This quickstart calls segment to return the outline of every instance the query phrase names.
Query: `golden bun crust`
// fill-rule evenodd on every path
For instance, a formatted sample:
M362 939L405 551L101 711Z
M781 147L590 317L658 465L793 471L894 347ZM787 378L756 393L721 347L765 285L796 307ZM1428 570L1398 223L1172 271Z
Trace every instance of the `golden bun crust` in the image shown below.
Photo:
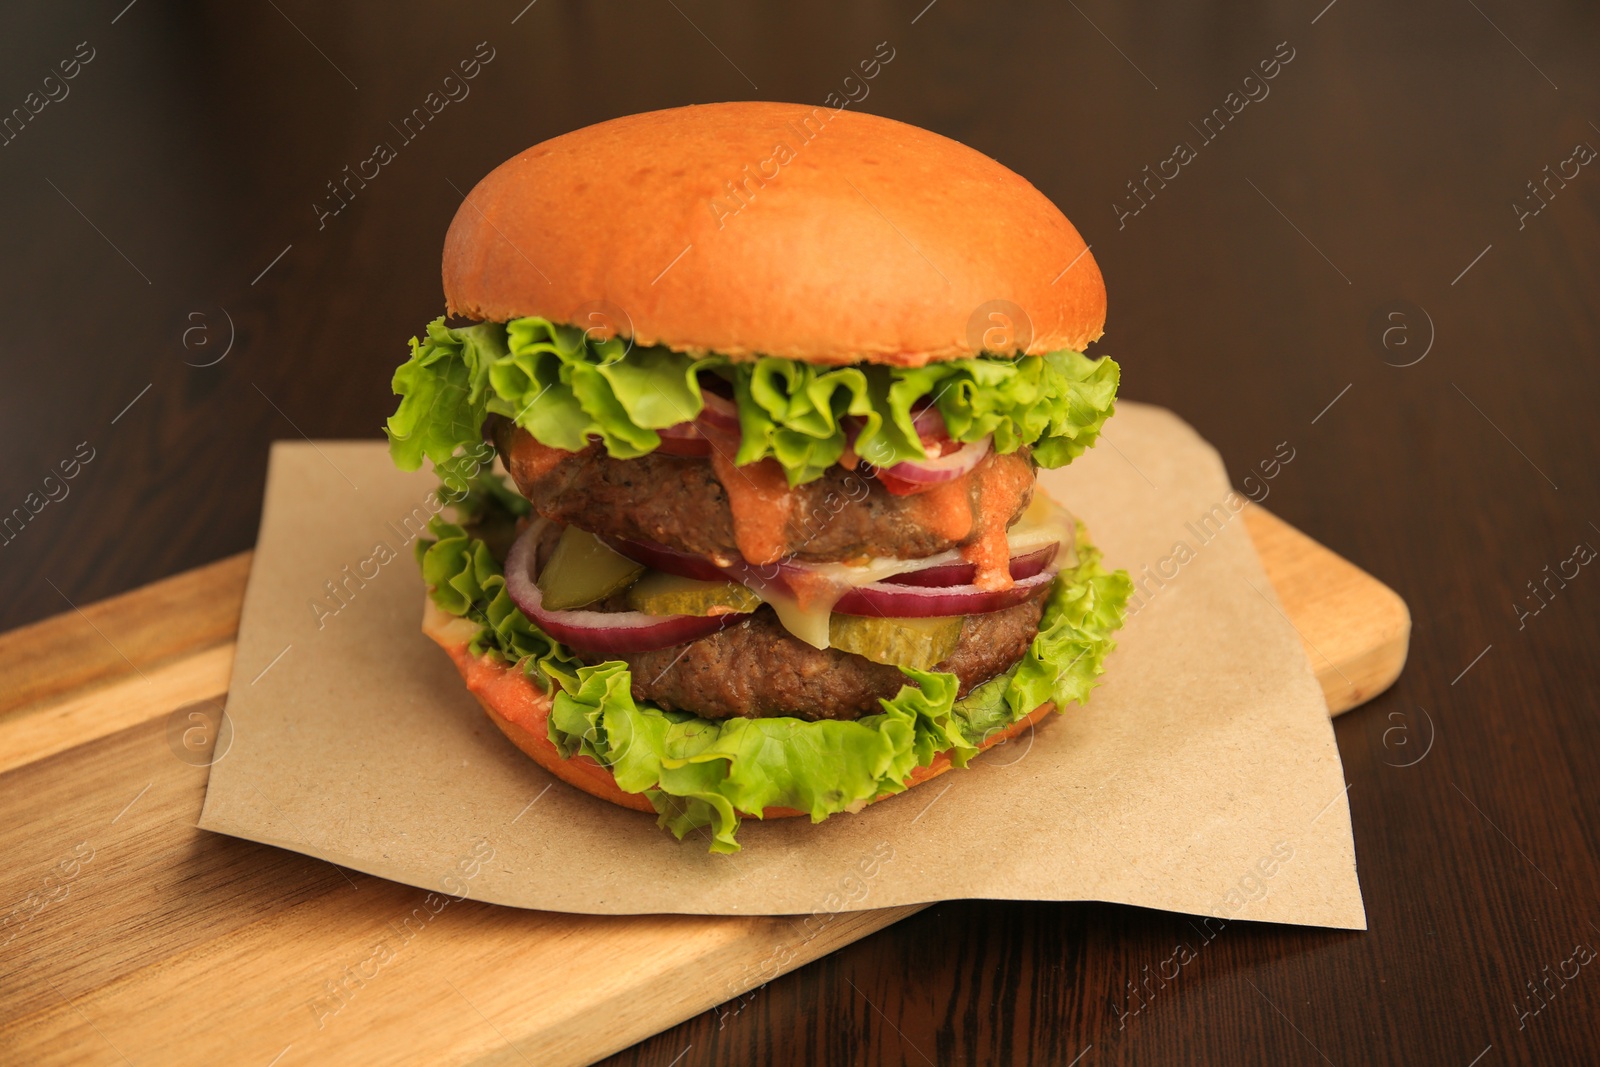
M1083 348L1102 334L1106 299L1102 276L1083 239L1062 213L1025 179L974 149L917 127L857 111L768 102L700 104L622 117L555 137L512 157L478 183L458 210L446 236L442 274L448 309L452 314L496 322L533 314L688 352L717 352L736 358L770 355L828 365L870 361L909 367L993 351L1038 353Z
M475 627L440 610L425 596L423 632L448 653L472 693L492 721L514 745L555 777L593 796L632 810L655 814L654 808L643 794L627 793L617 786L611 771L583 755L564 760L548 737L546 725L551 705L550 697L533 684L525 674L489 656L473 656L467 644ZM1003 743L1038 723L1055 705L1046 703L1007 729L983 741L980 751ZM908 790L952 769L947 753L938 753L928 767L916 769L907 781ZM806 814L790 808L768 808L761 814L765 819L792 817Z

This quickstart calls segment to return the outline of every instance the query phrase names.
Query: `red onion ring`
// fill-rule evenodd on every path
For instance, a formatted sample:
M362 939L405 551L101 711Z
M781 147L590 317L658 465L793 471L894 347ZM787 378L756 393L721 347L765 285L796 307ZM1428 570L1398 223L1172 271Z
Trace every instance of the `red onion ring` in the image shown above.
M1056 569L1047 569L1015 583L1010 588L1002 590L984 590L974 585L928 588L883 582L862 586L845 593L833 607L835 613L873 617L908 618L939 617L989 613L1013 606L1029 599L1037 590L1053 581L1057 573Z
M899 481L919 486L931 486L954 480L968 473L989 454L992 444L992 437L985 437L979 442L963 444L955 450L936 458L925 460L908 460L883 469L881 473Z
M789 580L789 575L806 572L806 565L786 562L757 566L737 558L721 566L708 559L652 542L603 537L607 544L620 553L655 570L700 581L735 580L758 590L775 585L779 592L792 593L794 586ZM882 586L920 588L954 592L975 588L969 584L976 573L976 565L963 561L935 565L895 575L861 589L870 589ZM1059 550L1059 543L1052 543L1011 557L1009 568L1012 579L1019 584L1032 579L1051 566ZM968 610L956 614L977 614L979 610ZM858 614L876 614L872 609Z
M928 588L954 587L970 584L976 575L976 565L965 561L938 565L893 576L883 580L885 584L914 586ZM1047 568L1054 560L1060 547L1058 543L1050 543L1038 549L1010 558L1009 569L1012 579L1018 581L1030 578Z
M538 539L549 520L540 519L529 526L515 541L505 561L505 577L508 594L517 607L551 637L580 651L604 654L620 654L651 651L686 643L708 635L746 617L738 612L706 617L688 615L654 616L639 612L557 611L543 608L541 593L531 572Z
M736 433L740 427L737 409L734 401L702 386L703 409L697 418L715 429Z
M663 438L686 440L702 439L702 436L694 421L688 420L655 431Z
M601 535L601 539L619 553L650 568L669 574L701 581L720 581L727 580L728 575L710 560L654 542L632 540Z
M710 455L710 443L702 439L681 439L664 437L657 451L665 455L687 458L704 459Z
M659 451L671 455L691 457L704 457L709 456L711 448L709 441L705 439L694 421L687 421L655 431L661 439Z
M924 445L949 441L950 437L947 425L937 407L930 403L913 412L912 423ZM926 449L931 452L935 450Z

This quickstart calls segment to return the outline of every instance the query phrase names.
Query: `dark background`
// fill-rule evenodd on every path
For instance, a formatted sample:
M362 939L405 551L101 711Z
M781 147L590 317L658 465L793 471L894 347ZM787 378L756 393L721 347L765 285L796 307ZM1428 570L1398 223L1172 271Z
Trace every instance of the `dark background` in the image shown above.
M9 3L0 19L0 114L9 113L85 40L95 57L0 153L0 314L8 325L0 393L0 516L21 505L85 441L95 458L0 551L0 628L22 624L251 546L272 439L375 436L393 403L386 383L410 336L443 308L437 267L442 235L465 190L498 162L540 139L631 111L749 97L820 103L883 40L896 50L860 106L964 140L1026 176L1065 210L1092 244L1111 293L1105 351L1123 363L1125 397L1172 406L1218 446L1237 479L1286 440L1297 458L1273 483L1268 507L1397 588L1414 611L1411 665L1391 692L1337 722L1371 931L1360 934L1233 924L1139 1014L1118 1022L1126 986L1196 936L1185 918L1103 905L946 903L763 988L736 1015L699 1017L618 1057L620 1064L1013 1062L1558 1063L1600 1058L1600 961L1585 967L1534 1015L1526 984L1551 977L1579 945L1600 949L1598 578L1583 569L1540 611L1527 586L1600 536L1596 473L1600 266L1600 161L1584 167L1535 216L1527 184L1600 139L1600 16L1591 4L1464 0L1122 5L1102 0L1002 7L965 0L749 6L707 2L400 4L251 0L212 5L116 0L79 5ZM482 40L496 51L482 76L320 231L312 205ZM1212 144L1191 129L1283 43L1295 56ZM1182 139L1199 153L1139 214L1119 220L1114 205Z

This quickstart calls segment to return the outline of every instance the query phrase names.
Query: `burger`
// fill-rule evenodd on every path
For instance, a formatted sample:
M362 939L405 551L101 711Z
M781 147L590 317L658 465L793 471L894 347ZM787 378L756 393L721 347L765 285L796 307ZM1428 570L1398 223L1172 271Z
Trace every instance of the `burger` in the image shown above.
M852 110L750 102L681 107L606 121L538 144L497 167L466 196L446 234L442 272L447 314L430 323L392 379L400 405L386 425L394 461L405 470L432 463L449 504L417 546L427 597L423 630L447 652L496 727L549 773L596 798L651 814L677 837L702 836L713 852L736 852L741 819L807 815L816 823L916 787L1090 695L1124 616L1128 576L1105 569L1081 522L1035 487L1036 468L1065 465L1092 445L1113 409L1120 368L1081 351L1102 334L1106 290L1083 239L1058 209L1024 179L976 150L922 129Z

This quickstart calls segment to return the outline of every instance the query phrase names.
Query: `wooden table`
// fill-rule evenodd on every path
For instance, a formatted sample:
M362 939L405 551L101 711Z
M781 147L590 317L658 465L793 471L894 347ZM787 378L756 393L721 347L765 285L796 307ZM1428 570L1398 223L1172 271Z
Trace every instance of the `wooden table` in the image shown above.
M1411 665L1394 690L1337 723L1371 930L1363 935L1274 928L1232 928L1122 1028L1110 1005L1193 934L1183 918L1103 905L941 904L769 985L734 1018L703 1015L618 1056L622 1063L1284 1063L1574 1063L1600 1057L1600 971L1568 963L1577 945L1600 950L1600 726L1596 726L1600 585L1572 560L1580 541L1600 546L1596 476L1600 263L1600 174L1552 179L1582 141L1600 148L1600 30L1586 8L1433 1L1396 10L1347 1L1176 9L1092 3L1006 12L968 2L796 6L790 13L693 3L593 6L514 0L455 13L424 3L168 6L116 1L91 9L45 5L0 16L6 114L37 88L59 97L8 132L0 157L6 345L0 514L57 495L0 545L1 630L247 549L253 540L268 440L369 435L391 407L386 380L408 337L439 309L439 241L463 190L498 161L541 138L611 115L695 101L753 96L821 102L883 40L896 50L859 106L958 136L1019 170L1065 208L1093 245L1112 294L1106 350L1124 363L1126 396L1175 407L1216 443L1239 481L1285 441L1296 457L1272 482L1268 507L1399 590L1415 616ZM339 215L317 219L330 182L358 163L483 40L495 58ZM1176 177L1129 192L1182 141L1195 149ZM23 896L43 871L6 872L9 897ZM75 78L44 85L45 72L77 58ZM1281 52L1271 81L1244 81ZM96 951L141 952L131 935ZM76 478L43 480L77 457Z

